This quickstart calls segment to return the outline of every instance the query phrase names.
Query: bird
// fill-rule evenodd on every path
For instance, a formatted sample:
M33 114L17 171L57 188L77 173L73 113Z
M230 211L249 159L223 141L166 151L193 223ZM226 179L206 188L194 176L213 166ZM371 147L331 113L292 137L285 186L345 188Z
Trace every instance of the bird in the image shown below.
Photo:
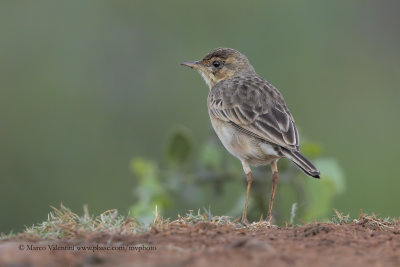
M185 61L180 64L197 70L205 81L209 88L207 100L208 113L214 130L225 148L241 162L247 181L245 204L241 220L241 224L248 225L247 212L248 202L253 176L250 166L259 166L270 165L272 173L272 187L269 202L266 222L271 226L272 212L278 179L278 172L277 163L279 159L286 158L290 160L305 173L309 176L320 179L320 172L309 160L300 153L299 146L299 135L292 115L289 110L281 93L270 83L258 75L246 56L231 48L224 48L220 47L213 50L205 55L200 61Z

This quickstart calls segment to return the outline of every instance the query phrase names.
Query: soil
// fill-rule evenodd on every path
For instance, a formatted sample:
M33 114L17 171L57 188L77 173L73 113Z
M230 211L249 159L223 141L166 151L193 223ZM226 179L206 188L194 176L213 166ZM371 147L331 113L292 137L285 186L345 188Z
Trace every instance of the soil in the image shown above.
M231 225L220 225L208 223L198 223L192 226L185 224L171 224L166 230L158 230L153 228L150 232L141 234L120 234L98 233L82 235L74 239L66 240L43 240L31 238L14 237L0 241L0 266L90 266L95 265L108 266L242 266L352 266L400 266L400 229L398 225L389 229L372 229L367 225L361 225L353 223L340 225L333 224L317 223L293 227L271 227L261 226L254 229L236 228ZM127 251L104 251L104 248L118 248L127 248ZM83 246L95 246L89 251L82 251ZM58 249L50 250L49 245L57 245ZM148 250L134 250L134 245L136 249L144 247Z

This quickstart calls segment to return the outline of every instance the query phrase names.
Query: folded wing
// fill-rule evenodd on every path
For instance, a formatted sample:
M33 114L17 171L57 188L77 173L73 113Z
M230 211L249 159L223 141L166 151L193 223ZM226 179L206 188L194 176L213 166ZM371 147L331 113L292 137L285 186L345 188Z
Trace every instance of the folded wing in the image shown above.
M292 116L286 105L282 96L276 88L266 81L259 77L252 77L244 78L242 76L216 84L209 93L209 111L211 115L219 119L230 123L247 134L254 136L270 143L276 144L291 150L298 150L299 146L298 133Z

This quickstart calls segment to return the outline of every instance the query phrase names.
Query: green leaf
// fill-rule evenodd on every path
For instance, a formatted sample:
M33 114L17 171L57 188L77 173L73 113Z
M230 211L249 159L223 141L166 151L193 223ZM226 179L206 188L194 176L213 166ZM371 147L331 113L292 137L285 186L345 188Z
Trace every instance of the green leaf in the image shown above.
M159 209L160 215L168 207L172 205L172 198L161 182L160 171L157 164L152 161L139 157L137 157L131 160L131 167L132 171L138 179L138 184L134 190L134 194L137 200L135 204L131 206L131 214L139 220L143 222L147 222L153 218L153 212L156 205Z
M319 158L314 161L316 166L320 170L321 174L321 180L325 180L326 182L331 184L333 188L335 194L340 194L344 192L346 188L344 172L336 160L331 158Z
M136 157L131 160L130 166L131 170L139 179L152 177L156 176L157 170L158 170L157 165L153 162L141 157Z
M335 196L345 192L345 177L343 172L336 160L332 159L323 159L322 158L314 160L315 164L321 173L321 180L307 178L305 185L305 193L307 197L307 206L306 211L303 217L304 221L309 221L313 219L321 219L326 217L332 209L332 203Z
M166 154L166 158L168 162L173 165L179 165L184 164L188 162L192 154L193 146L190 135L186 129L182 128L178 128L172 132L168 139Z

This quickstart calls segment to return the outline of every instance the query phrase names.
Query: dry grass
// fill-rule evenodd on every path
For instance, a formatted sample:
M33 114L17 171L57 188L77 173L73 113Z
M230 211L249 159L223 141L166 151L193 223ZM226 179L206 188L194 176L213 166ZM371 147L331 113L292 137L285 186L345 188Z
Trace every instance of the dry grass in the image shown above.
M135 233L133 234L149 231L139 223L134 218L126 217L119 215L117 210L108 210L96 217L90 216L86 206L84 206L84 215L80 216L61 204L59 208L51 207L52 209L48 216L47 220L39 224L26 228L24 232L16 235L17 237L20 236L35 238L50 239L68 239L83 235L86 233L95 232L108 232L131 233Z
M350 219L350 215L344 215L337 210L335 208L334 211L336 216L331 221L337 224L345 224L354 223L354 224L363 226L372 230L399 230L399 228L400 220L398 219L387 218L383 219L377 218L375 214L373 212L372 215L368 215L364 213L360 209L360 214L358 219L354 219L352 220Z
M172 225L185 225L192 226L199 223L209 223L217 225L230 225L237 229L240 228L245 228L251 231L260 229L271 226L261 219L258 221L246 226L241 224L239 218L232 220L227 216L213 216L209 210L199 211L195 212L191 210L184 216L178 215L177 220L164 219L158 212L157 207L154 213L155 217L151 225L143 225L134 218L119 215L117 210L108 210L95 217L89 214L87 206L84 206L84 214L80 216L61 204L59 208L51 207L52 209L48 216L47 220L39 224L28 227L22 233L16 234L2 234L1 239L12 237L20 238L45 239L71 239L89 235L92 233L131 234L138 234L148 232L151 230L160 231L166 230ZM388 230L400 232L400 224L398 219L378 219L374 214L368 215L361 212L359 218L351 220L349 215L344 215L334 209L335 215L329 223L342 225L345 224L356 224L374 230Z

